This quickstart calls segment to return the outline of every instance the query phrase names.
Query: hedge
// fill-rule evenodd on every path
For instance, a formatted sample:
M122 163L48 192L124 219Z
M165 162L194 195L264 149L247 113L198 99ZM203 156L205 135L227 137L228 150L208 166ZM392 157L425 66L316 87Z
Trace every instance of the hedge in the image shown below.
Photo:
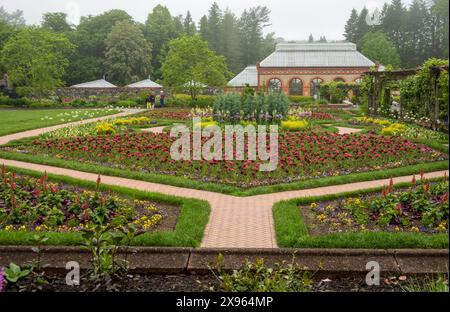
M217 96L209 95L198 95L194 101L190 95L182 94L175 94L167 98L165 105L168 107L189 108L193 108L196 107L200 108L213 107L216 97Z

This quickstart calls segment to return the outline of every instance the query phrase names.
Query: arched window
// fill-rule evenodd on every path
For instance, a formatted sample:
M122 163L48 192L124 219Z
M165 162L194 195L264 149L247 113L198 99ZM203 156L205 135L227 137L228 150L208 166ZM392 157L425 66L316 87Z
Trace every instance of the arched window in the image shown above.
M345 82L345 80L343 78L339 77L338 77L333 80L336 82Z
M319 96L320 94L320 84L324 82L323 81L321 78L316 78L312 80L311 83L310 90L311 88L311 96Z
M282 91L281 90L282 85L281 80L277 79L278 78L274 78L270 80L269 81L268 86L268 90L272 92L278 93Z
M295 78L290 81L289 89L289 93L290 95L299 96L303 95L303 83L301 79Z

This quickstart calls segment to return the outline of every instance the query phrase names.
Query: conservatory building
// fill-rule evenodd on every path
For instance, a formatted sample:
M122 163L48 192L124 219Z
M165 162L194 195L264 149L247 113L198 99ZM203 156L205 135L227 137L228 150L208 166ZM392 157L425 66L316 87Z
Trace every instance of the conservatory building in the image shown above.
M293 43L279 43L274 52L255 66L249 66L229 82L227 90L239 91L246 85L259 89L269 90L277 92L282 91L286 94L300 96L316 96L319 92L321 83L334 81L351 82L359 82L365 72L376 64L356 50L356 44L343 42L329 43L305 43L295 42Z

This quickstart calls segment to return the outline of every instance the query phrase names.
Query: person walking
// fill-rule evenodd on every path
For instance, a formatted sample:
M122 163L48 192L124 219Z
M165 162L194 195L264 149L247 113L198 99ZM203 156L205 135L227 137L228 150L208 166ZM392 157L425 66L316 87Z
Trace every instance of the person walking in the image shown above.
M163 108L165 103L165 94L163 90L161 90L160 93L160 107Z
M147 109L154 109L155 107L155 103L156 99L153 93L150 93L147 98L146 103L147 101Z

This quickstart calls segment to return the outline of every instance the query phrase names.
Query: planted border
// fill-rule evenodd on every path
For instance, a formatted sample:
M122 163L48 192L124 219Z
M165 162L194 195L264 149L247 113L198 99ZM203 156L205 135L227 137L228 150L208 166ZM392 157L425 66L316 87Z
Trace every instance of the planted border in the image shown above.
M280 248L349 248L389 249L393 248L400 249L412 248L433 249L449 249L449 234L437 234L429 235L421 233L406 233L372 232L361 233L355 232L339 233L335 233L314 237L310 236L304 220L299 208L300 205L307 205L314 202L329 201L337 199L358 196L381 191L382 187L343 193L313 197L299 198L287 201L280 202L274 205L273 210L276 238L278 244ZM411 183L399 183L394 186L395 189L403 188L411 186Z
M140 200L150 200L159 203L164 203L181 207L176 226L175 231L148 232L138 237L132 241L132 245L137 246L181 247L199 247L209 218L210 207L208 202L195 199L190 199L166 195L158 193L148 192L122 187L100 184L100 189L104 191L110 190L121 195ZM34 232L4 231L0 231L0 245L32 245ZM67 246L76 245L80 245L83 241L80 233L63 233L49 232L44 235L49 238L45 245L63 245ZM96 189L96 183L59 175L48 174L49 179L53 181L69 184L88 189ZM40 177L42 173L35 171L7 166L7 170L34 177Z
M350 174L343 176L334 176L282 184L263 186L245 189L223 184L203 182L181 177L150 173L145 173L115 168L106 167L78 162L40 156L0 150L0 158L27 162L99 174L139 180L143 181L194 189L209 191L243 197L287 191L299 190L351 183L375 180L417 174L421 171L430 172L449 169L449 161L442 161L412 165L403 167L367 172Z

